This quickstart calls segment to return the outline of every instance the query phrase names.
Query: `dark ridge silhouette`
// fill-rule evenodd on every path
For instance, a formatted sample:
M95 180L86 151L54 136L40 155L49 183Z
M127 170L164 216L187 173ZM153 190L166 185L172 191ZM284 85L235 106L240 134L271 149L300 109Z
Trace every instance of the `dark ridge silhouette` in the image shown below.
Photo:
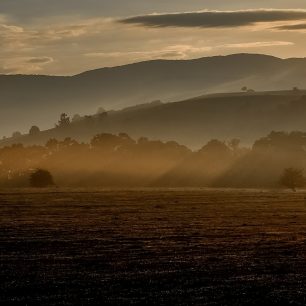
M163 103L159 101L127 108L119 111L98 112L93 115L82 116L78 115L72 116L62 113L55 122L56 128L29 135L16 135L12 138L5 139L0 142L0 147L17 143L21 143L27 145L44 144L51 138L62 140L68 137L81 141L87 142L95 135L101 133L119 133L123 131L135 138L143 136L164 141L173 140L193 148L199 148L203 143L213 138L218 139L230 140L233 135L238 138L245 144L250 144L258 138L272 130L306 130L306 91L294 88L290 91L276 92L244 92L233 94L216 94L173 103Z
M107 109L118 109L155 100L160 100L166 102L180 100L208 93L238 91L244 86L257 91L268 90L279 90L296 86L302 88L306 81L306 59L280 59L272 56L251 54L235 54L237 55L208 57L194 60L157 60L110 68L104 68L86 72L73 76L9 75L0 75L0 105L1 109L0 118L0 130L6 135L14 129L27 131L30 124L35 124L44 129L54 123L58 115L63 112L72 113L92 113L101 106Z

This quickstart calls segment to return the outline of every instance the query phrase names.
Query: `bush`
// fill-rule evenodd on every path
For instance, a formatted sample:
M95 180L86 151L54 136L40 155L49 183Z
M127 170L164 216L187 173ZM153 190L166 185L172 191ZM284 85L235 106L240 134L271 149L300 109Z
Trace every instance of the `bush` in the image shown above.
M282 175L280 179L280 182L282 186L292 189L294 191L296 191L296 188L305 186L306 179L303 174L303 169L292 168L288 168L284 170Z
M40 169L38 169L30 175L30 183L31 187L40 188L48 187L51 186L55 186L53 178L50 172L46 170Z

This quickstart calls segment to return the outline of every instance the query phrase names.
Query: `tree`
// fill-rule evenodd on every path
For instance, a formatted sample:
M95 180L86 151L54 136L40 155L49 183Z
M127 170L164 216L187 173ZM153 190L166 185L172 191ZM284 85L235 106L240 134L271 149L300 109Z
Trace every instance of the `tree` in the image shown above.
M247 92L248 89L247 86L243 86L241 89L241 91L246 92Z
M17 131L12 134L12 138L18 138L22 136L22 134L18 131Z
M49 150L54 151L58 150L59 145L59 141L54 138L52 138L48 140L45 146L49 149Z
M272 149L278 151L285 152L289 152L291 153L296 152L305 153L306 141L306 133L302 132L297 132L299 131L289 133L285 132L280 132L272 131L268 136L260 139L254 142L253 149L261 149L270 150Z
M59 120L57 125L55 126L60 128L64 127L67 127L70 123L70 117L68 117L66 113L62 113L60 117L60 120Z
M60 143L65 147L69 147L73 146L78 145L78 142L75 140L69 137L67 137Z
M38 126L32 126L29 131L29 135L36 135L40 133L40 130Z
M296 188L305 186L306 179L303 174L303 169L293 168L286 168L283 172L280 179L280 184L285 187L292 189L294 191L296 191Z
M298 87L296 86L292 88L292 91L298 93L300 91Z
M72 122L75 123L73 122L77 122L81 121L82 118L81 117L79 114L75 114L72 118Z
M199 153L204 153L211 154L217 156L226 156L230 155L230 149L224 142L214 139L212 140L211 140L199 150Z
M102 121L102 122L108 117L108 113L106 112L101 112L103 113L99 113L98 112L97 117L100 122Z
M234 138L232 139L228 142L228 145L234 152L238 150L240 143L240 139Z
M140 137L137 142L138 145L144 145L148 143L149 141L150 140L146 137Z
M40 188L48 187L51 186L55 186L53 178L50 172L46 170L42 169L36 169L30 176L30 183L31 187Z
M97 110L96 114L98 115L99 114L105 113L106 111L103 107L99 107Z
M84 119L84 123L87 125L89 125L94 124L95 120L94 122L94 117L89 115L85 115L83 121Z

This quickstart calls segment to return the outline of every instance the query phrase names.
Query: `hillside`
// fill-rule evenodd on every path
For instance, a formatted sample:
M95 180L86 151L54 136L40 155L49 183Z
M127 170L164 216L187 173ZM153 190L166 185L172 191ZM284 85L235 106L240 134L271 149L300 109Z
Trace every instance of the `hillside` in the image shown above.
M193 148L198 148L211 139L229 140L233 138L240 138L244 144L250 144L256 139L274 130L290 131L295 130L306 130L306 91L293 91L226 94L202 96L197 98L171 103L161 103L157 101L149 104L140 105L98 115L85 116L65 127L47 130L31 136L25 135L14 139L10 138L0 142L0 146L9 145L13 143L36 144L45 144L49 138L63 139L68 136L80 141L88 141L95 135L99 133L127 133L134 138L143 136L164 141L173 140Z
M247 86L257 91L290 89L294 86L304 88L306 83L306 59L280 59L272 56L249 54L235 54L237 55L208 57L194 60L182 60L178 61L160 60L151 61L110 68L104 68L86 72L71 77L30 75L0 75L0 130L2 135L9 135L16 130L27 131L32 124L38 125L43 129L51 127L61 112L65 112L70 114L79 113L83 114L94 113L99 106L109 109L118 109L155 100L166 102L182 100L194 96L217 92L226 92L239 91L242 86Z

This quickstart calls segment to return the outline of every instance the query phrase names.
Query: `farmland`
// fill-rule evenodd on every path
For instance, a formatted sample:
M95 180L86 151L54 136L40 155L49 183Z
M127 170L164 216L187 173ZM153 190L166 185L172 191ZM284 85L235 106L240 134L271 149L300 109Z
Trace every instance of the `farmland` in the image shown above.
M94 189L0 190L0 305L7 305L176 305L281 305L306 305L306 192L302 191L296 193L274 190L190 189L148 189L121 189Z

